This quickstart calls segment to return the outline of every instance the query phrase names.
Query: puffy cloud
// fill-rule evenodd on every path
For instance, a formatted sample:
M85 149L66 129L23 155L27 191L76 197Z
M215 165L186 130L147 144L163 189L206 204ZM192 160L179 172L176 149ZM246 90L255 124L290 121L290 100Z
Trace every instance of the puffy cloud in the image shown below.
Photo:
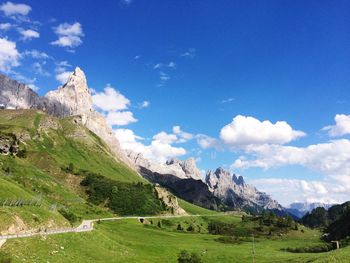
M122 94L111 86L107 85L102 92L98 92L94 91L92 96L93 100L94 106L104 114L106 118L108 123L112 126L116 125L121 126L127 125L138 121L133 115L132 111L126 111L131 104L129 99L128 99Z
M324 127L322 130L328 131L329 136L334 137L342 136L345 135L350 134L350 115L341 114L337 114L334 119L335 121L335 125L332 125Z
M167 144L171 144L177 141L178 139L176 135L174 134L169 134L163 131L153 136L153 140L157 141L161 143Z
M233 147L240 147L249 145L272 144L284 144L301 137L307 135L301 131L293 130L291 126L287 122L283 121L279 121L274 124L267 120L261 122L257 119L247 116L237 115L230 124L223 127L220 132L220 137L226 145Z
M12 68L20 65L20 54L17 49L16 47L16 43L8 40L5 38L0 38L0 71L2 71L6 73L10 71Z
M165 132L161 132L153 136L152 142L148 145L142 143L139 141L144 139L139 136L135 135L133 131L129 129L116 129L115 132L116 137L119 141L123 149L128 149L138 153L142 153L144 157L149 159L160 163L164 163L167 159L180 156L186 154L186 150L181 147L176 147L172 146L173 141L167 137Z
M178 136L179 138L177 142L179 143L183 143L194 138L194 135L190 133L184 132L181 128L180 126L174 126L172 130L174 134Z
M300 147L276 145L271 145L251 146L246 148L246 153L254 157L250 159L243 155L232 164L232 168L246 168L255 167L267 169L270 168L291 165L299 165L320 173L325 175L327 180L338 187L332 187L332 194L336 193L346 195L350 190L350 141L346 139L340 139L324 143L316 144L305 147ZM303 190L308 191L308 189L306 185ZM321 186L318 188L321 193ZM347 194L348 199L350 198Z
M347 200L346 195L342 194L332 194L337 185L329 182L317 181L309 181L296 179L276 178L263 178L259 179L250 181L248 182L252 184L262 191L267 192L275 199L277 199L282 205L286 206L293 202L315 202L332 203L336 203L343 200ZM291 201L291 197L296 199L292 200Z
M15 4L9 1L0 6L0 10L7 16L13 16L20 15L24 16L28 14L31 10L31 8L29 5L23 4Z
M81 37L85 36L84 35L81 24L77 22L76 22L72 24L66 23L60 24L58 27L54 28L54 32L57 34L58 38L56 41L51 42L52 45L56 45L61 47L74 48L82 44L83 42L81 38Z
M19 29L19 33L22 35L22 39L25 40L30 40L34 38L39 38L40 36L40 34L38 32L31 29L23 30L24 29Z
M132 112L128 111L109 111L107 114L106 119L108 123L112 126L115 125L122 126L127 125L131 123L137 122L137 119L135 119Z
M63 84L67 83L69 76L73 73L70 71L65 71L57 73L55 77L56 77L56 81L57 80L62 84Z
M5 31L10 29L12 26L10 23L0 23L0 30L1 30Z
M127 109L130 104L130 101L123 95L120 92L109 85L108 85L104 88L104 92L97 92L92 96L94 104L97 108L103 111L110 111L123 110Z

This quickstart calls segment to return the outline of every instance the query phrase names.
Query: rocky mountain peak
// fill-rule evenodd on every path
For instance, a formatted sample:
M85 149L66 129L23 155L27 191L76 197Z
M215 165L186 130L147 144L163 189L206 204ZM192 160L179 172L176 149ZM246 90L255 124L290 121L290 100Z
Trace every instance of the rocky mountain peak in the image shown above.
M77 93L84 93L86 92L90 94L90 91L87 85L87 82L86 77L83 71L78 67L76 67L74 71L69 77L67 83L62 86L65 87L73 88L75 89Z
M67 83L55 90L50 91L43 97L41 97L27 86L0 74L0 106L5 108L22 109L29 109L33 108L42 110L51 115L59 118L63 118L69 116L79 116L81 124L85 126L101 138L109 147L118 159L127 164L134 169L130 161L121 149L118 141L103 115L93 109L93 102L90 90L89 90L84 72L77 66L74 71L69 77Z

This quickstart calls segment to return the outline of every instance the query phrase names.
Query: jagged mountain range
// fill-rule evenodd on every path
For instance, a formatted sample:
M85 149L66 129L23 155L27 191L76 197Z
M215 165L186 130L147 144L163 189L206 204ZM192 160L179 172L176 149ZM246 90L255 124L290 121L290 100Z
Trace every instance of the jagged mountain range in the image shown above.
M318 202L295 202L291 204L285 210L299 218L302 218L306 213L310 212L316 208L318 207L322 207L326 209L329 209L333 204L322 203Z
M123 162L133 169L138 171L140 175L153 183L157 183L167 188L180 197L195 204L212 209L219 209L223 207L231 209L241 209L251 211L260 211L264 209L283 211L283 207L265 193L261 192L251 185L246 184L242 176L237 176L219 168L214 171L208 171L203 179L193 157L184 161L176 159L172 159L163 164L154 163L144 158L141 154L122 150L118 141L103 115L96 111L93 106L92 97L83 71L78 66L68 79L67 83L55 90L48 92L45 96L41 97L27 86L0 74L0 107L8 109L36 109L41 110L53 116L61 118L68 116L76 116L75 120L89 129L101 138L110 148L118 160Z

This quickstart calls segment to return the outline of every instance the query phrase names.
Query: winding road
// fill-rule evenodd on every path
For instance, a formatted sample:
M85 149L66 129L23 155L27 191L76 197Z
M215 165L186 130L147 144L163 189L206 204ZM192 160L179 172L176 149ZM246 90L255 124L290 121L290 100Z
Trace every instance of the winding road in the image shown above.
M0 236L0 247L5 243L7 239L22 238L51 235L65 233L72 233L76 232L77 233L91 231L94 229L94 222L101 221L110 221L128 219L142 219L140 218L147 219L171 218L188 217L199 217L203 216L207 217L218 216L232 215L232 213L222 213L224 214L206 215L197 215L199 214L191 215L175 215L153 216L131 216L117 217L103 218L88 220L83 220L79 226L75 228L63 228L59 229L42 231L29 233L24 233L12 235L4 235Z

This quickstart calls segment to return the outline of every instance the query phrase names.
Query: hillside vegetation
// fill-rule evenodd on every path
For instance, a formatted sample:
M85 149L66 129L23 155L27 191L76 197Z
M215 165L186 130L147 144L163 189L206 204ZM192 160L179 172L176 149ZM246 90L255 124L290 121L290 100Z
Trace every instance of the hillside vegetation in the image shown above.
M135 172L121 162L117 161L106 145L94 134L84 127L76 123L74 117L58 119L34 110L0 110L0 143L1 149L8 150L0 155L0 233L15 233L21 231L34 231L45 228L67 227L71 224L78 224L82 219L97 218L105 216L110 216L114 213L119 214L126 214L130 212L124 206L126 205L133 209L136 203L141 209L133 211L143 214L157 214L164 210L161 202L154 193L153 186L143 179ZM96 180L105 181L110 185L119 186L119 191L108 205L97 201L92 188L87 189L92 178L89 174L96 174ZM135 202L136 193L140 199ZM80 185L83 180L86 184ZM123 209L119 208L124 205Z

